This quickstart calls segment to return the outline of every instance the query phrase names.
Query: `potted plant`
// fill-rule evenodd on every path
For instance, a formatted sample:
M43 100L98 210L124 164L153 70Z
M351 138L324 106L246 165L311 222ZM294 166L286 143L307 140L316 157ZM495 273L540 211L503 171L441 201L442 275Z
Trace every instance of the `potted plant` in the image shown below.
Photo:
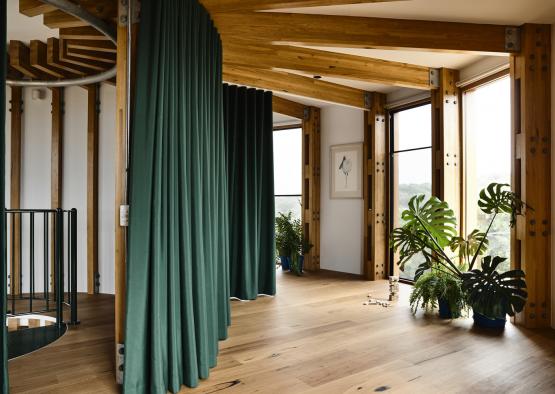
M496 269L506 259L498 256L486 256L481 261L481 267L475 267L479 257L486 252L488 245L488 235L497 216L504 214L510 215L510 226L516 225L516 216L522 214L526 204L505 184L492 183L480 192L478 204L483 213L492 216L485 233L475 229L465 239L457 234L455 216L447 203L433 197L425 201L424 195L415 196L410 199L408 209L402 213L402 218L405 223L402 227L395 228L391 236L391 246L394 251L399 252L399 263L401 267L412 257L421 255L422 261L417 270L415 278L417 282L422 275L430 270L450 276L460 281L466 302L472 307L474 320L477 325L491 327L504 327L506 314L513 316L524 308L527 296L524 272L518 269L500 273ZM459 252L456 256L449 255L446 251Z
M288 271L290 270L291 263L290 258L294 247L295 237L295 232L293 222L292 213L290 212L286 214L279 213L275 221L275 234L276 250L279 256L283 270Z
M285 214L280 212L276 220L276 249L280 259L283 270L290 270L299 276L303 271L304 255L309 252L313 245L304 236L302 223L300 219L294 219L291 212Z
M461 280L450 274L445 273L438 270L433 269L421 275L415 283L414 287L409 300L414 315L419 307L429 311L439 307L439 318L450 319L461 317L466 307L465 299Z

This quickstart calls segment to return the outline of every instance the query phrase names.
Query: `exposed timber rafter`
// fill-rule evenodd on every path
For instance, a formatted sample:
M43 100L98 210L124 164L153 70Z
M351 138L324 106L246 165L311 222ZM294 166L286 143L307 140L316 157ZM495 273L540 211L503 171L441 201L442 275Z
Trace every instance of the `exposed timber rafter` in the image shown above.
M403 1L408 0L199 0L211 13L220 12L243 11L253 11L270 10L290 8L311 7L315 7L335 5L341 5L362 4L388 2Z
M519 51L519 29L513 26L396 19L361 17L283 13L267 13L246 12L242 13L225 13L212 15L224 41L239 38L255 37L257 42L320 46L428 50L437 51L487 53L510 53Z
M364 91L357 89L341 85L286 72L255 69L244 67L224 65L223 72L223 77L224 81L231 83L250 86L269 90L302 96L363 109L367 109L368 105Z
M269 69L275 68L293 70L316 75L349 79L372 83L377 83L396 86L423 89L429 90L433 88L430 82L430 68L403 63L326 51L282 45L265 45L242 41L224 41L224 64Z

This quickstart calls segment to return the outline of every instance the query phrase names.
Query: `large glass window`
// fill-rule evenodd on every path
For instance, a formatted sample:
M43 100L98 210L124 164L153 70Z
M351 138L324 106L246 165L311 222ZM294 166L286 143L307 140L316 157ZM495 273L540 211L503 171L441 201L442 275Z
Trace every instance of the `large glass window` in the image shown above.
M302 175L302 129L298 127L295 128L275 130L273 139L274 145L274 178L276 214L292 212L295 218L301 218Z
M474 229L485 231L491 218L479 209L477 202L480 190L493 182L511 184L511 128L510 79L508 75L502 78L466 91L464 95L464 130L465 142L464 146L465 172L465 230L468 234ZM490 231L489 240L490 241L488 254L510 257L510 235L509 218L506 214L498 217ZM508 260L499 270L506 270L510 268Z
M415 195L424 194L428 199L432 193L432 187L431 183L432 177L431 134L431 104L425 104L392 112L390 122L391 180L391 222L394 228L404 225L401 216L403 210L407 209L410 198ZM415 256L408 262L400 273L402 279L413 280L416 269L423 261L423 257ZM393 256L395 265L399 256Z

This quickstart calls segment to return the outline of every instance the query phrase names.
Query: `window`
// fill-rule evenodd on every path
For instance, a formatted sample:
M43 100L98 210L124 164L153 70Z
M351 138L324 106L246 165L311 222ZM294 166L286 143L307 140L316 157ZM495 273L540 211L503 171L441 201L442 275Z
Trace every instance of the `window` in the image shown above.
M273 139L274 145L274 179L276 216L280 213L285 213L292 212L294 217L300 219L301 215L302 179L302 130L299 126L294 128L275 130Z
M390 157L391 162L390 185L391 194L390 198L391 216L390 221L394 229L403 225L401 217L402 212L407 209L410 198L415 195L423 194L428 198L432 195L431 116L431 107L430 103L426 103L392 112L390 119ZM424 260L416 256L408 262L400 273L400 277L407 280L413 280L416 269ZM392 256L395 264L398 260L398 256Z
M486 230L491 217L483 213L477 205L479 192L489 184L493 182L511 184L511 126L510 79L507 75L501 78L465 91L463 103L464 107L464 149L465 169L464 227L466 233L470 233L473 229ZM487 253L504 257L510 257L510 235L509 218L506 214L498 217L491 230L489 236L490 245ZM506 270L510 269L508 260L504 266L500 266L500 270Z

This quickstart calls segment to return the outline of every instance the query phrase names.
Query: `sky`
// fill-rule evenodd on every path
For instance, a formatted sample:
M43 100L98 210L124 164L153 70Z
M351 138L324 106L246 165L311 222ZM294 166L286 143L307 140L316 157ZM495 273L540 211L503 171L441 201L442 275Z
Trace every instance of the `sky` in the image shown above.
M302 130L299 128L289 130L274 131L274 176L275 194L278 195L302 194Z

